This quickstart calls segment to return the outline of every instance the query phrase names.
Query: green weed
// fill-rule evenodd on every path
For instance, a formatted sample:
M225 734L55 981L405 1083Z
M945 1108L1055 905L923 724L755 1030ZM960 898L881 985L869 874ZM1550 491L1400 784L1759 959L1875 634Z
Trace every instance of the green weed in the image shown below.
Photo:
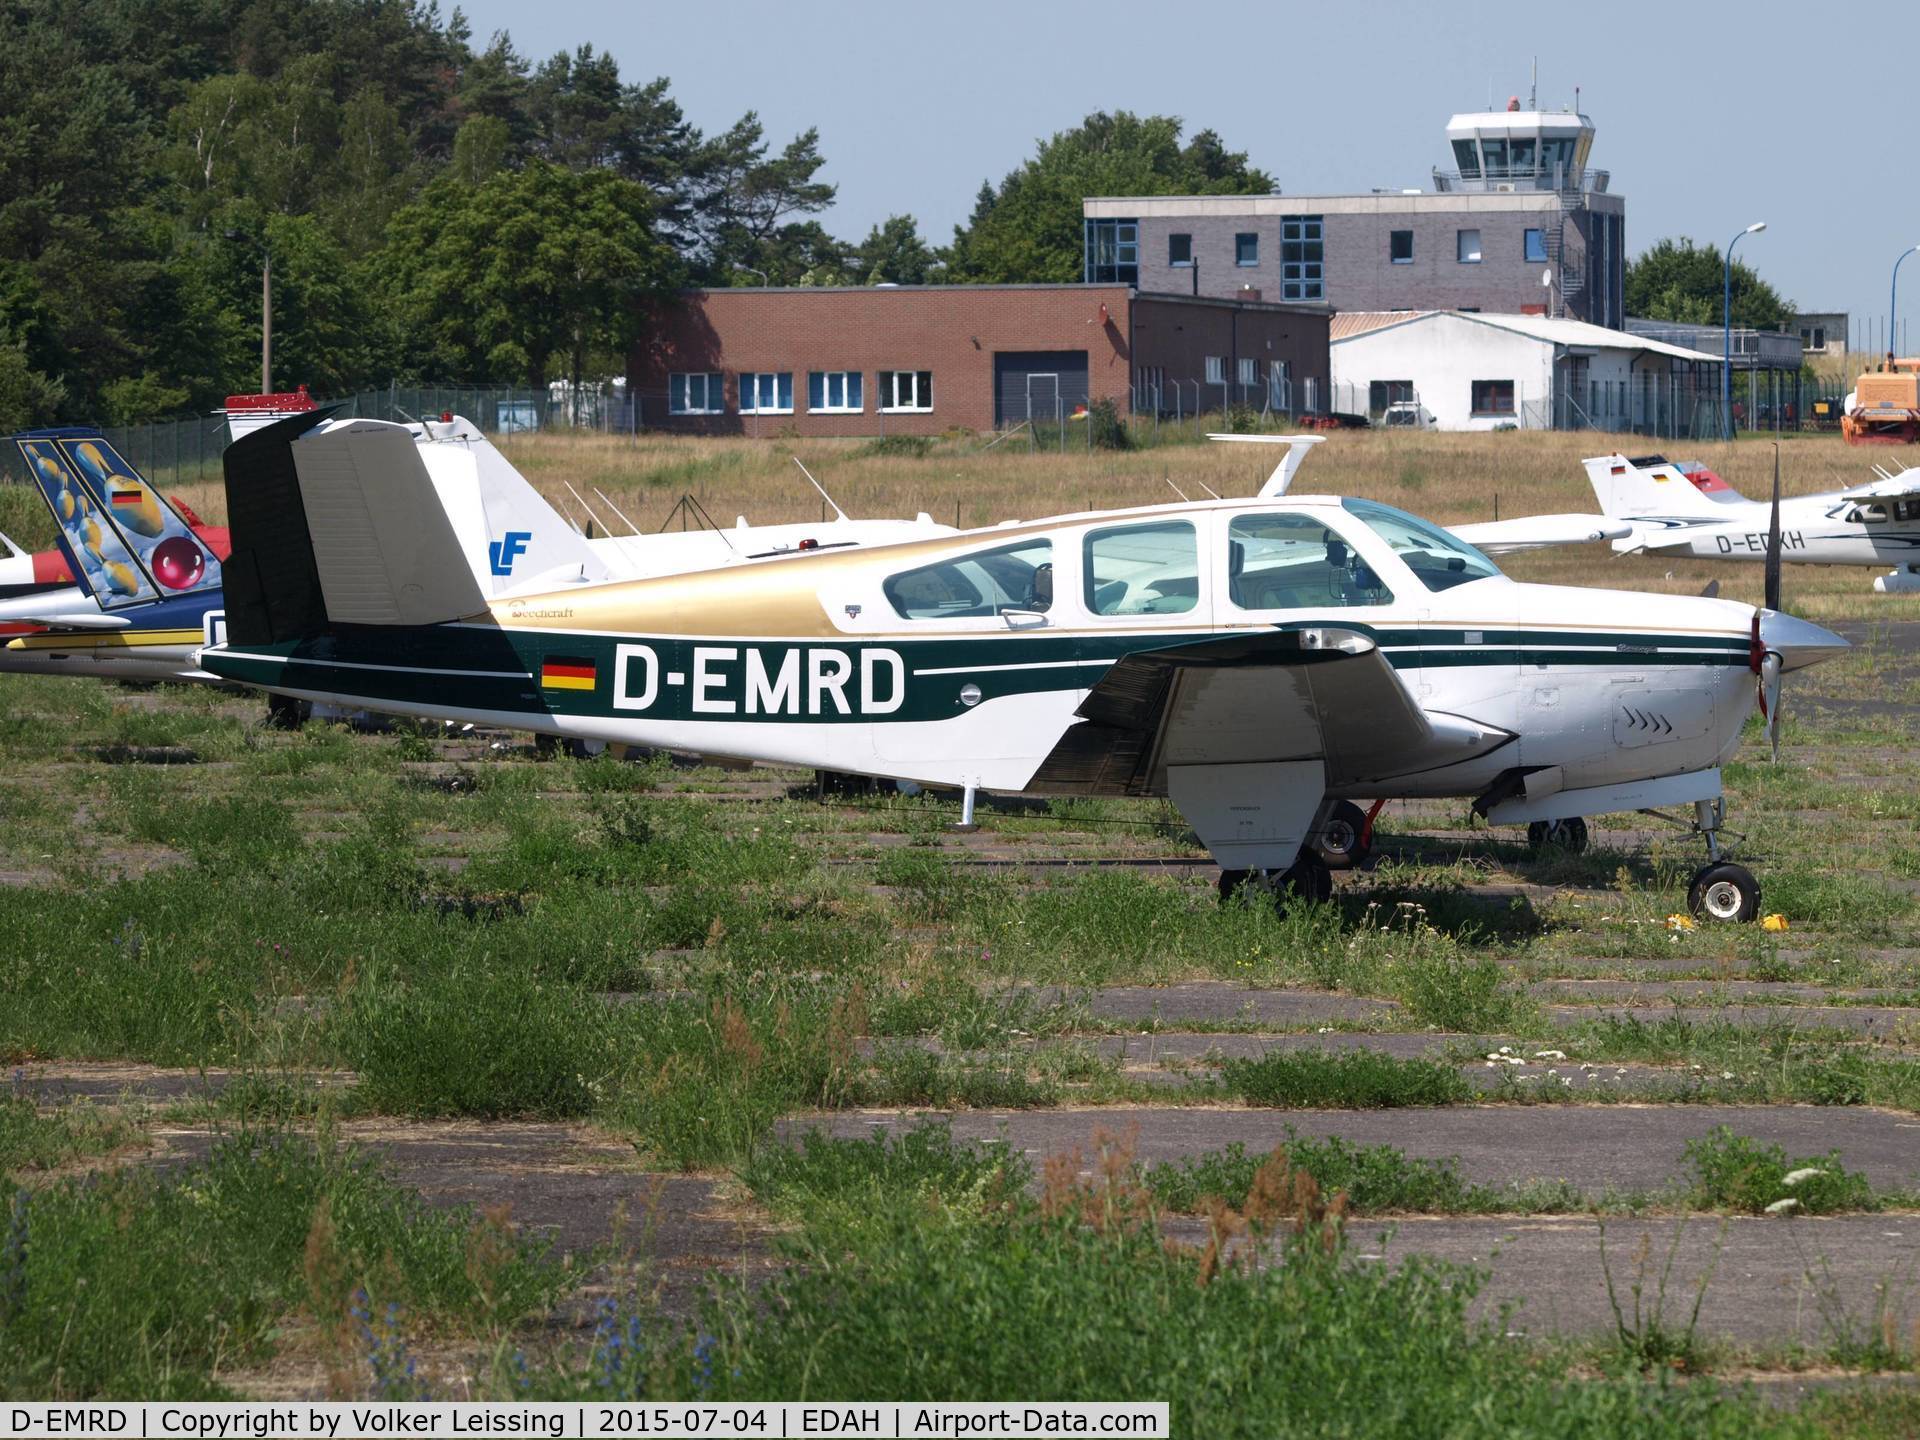
M1380 1108L1458 1104L1470 1097L1471 1087L1454 1067L1426 1059L1402 1059L1365 1050L1333 1051L1272 1049L1258 1059L1227 1059L1220 1068L1223 1085L1252 1104L1291 1108Z
M1789 1161L1782 1146L1736 1135L1729 1126L1721 1125L1705 1137L1688 1142L1684 1152L1695 1169L1694 1198L1701 1208L1727 1210L1750 1214L1772 1213L1817 1214L1876 1209L1880 1206L1866 1177L1846 1171L1836 1149L1823 1157Z

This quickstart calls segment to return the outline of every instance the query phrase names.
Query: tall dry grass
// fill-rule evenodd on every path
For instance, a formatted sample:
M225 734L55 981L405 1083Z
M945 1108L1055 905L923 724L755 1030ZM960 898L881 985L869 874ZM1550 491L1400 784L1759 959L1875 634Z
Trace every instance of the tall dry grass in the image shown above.
M625 437L548 432L509 441L502 448L531 482L565 511L580 513L571 487L617 528L602 493L643 530L660 529L682 495L691 495L723 526L744 513L757 524L820 519L824 506L794 463L796 457L855 517L908 516L923 510L943 522L970 527L1082 510L1175 501L1179 492L1205 499L1204 485L1227 497L1252 495L1277 460L1278 450L1243 444L1166 444L1127 452L1029 451L1004 444L988 451L979 437L941 440L924 456L885 455L859 440L710 438L647 434ZM1750 497L1765 498L1773 473L1771 436L1752 435L1735 442L1655 442L1639 436L1549 432L1447 433L1373 430L1330 433L1294 481L1296 492L1368 496L1448 524L1597 508L1580 461L1615 449L1701 460ZM1758 602L1763 586L1759 564L1615 556L1603 545L1509 556L1502 566L1518 579L1693 595L1716 579L1724 596ZM1920 618L1920 597L1884 597L1871 593L1869 569L1790 566L1785 573L1787 604L1800 613L1822 618ZM1905 452L1849 447L1836 435L1799 434L1780 441L1784 494L1825 492L1870 480L1872 463L1902 464ZM212 522L225 515L218 485L184 486L181 492Z

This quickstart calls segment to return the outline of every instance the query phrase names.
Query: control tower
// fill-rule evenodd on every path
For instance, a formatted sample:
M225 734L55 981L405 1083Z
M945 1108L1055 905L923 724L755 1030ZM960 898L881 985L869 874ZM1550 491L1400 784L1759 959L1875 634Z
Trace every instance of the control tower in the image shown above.
M1437 192L1512 192L1531 190L1567 193L1606 192L1608 172L1587 169L1595 128L1587 116L1571 111L1521 110L1516 96L1505 110L1455 114L1445 130L1457 169L1432 172Z

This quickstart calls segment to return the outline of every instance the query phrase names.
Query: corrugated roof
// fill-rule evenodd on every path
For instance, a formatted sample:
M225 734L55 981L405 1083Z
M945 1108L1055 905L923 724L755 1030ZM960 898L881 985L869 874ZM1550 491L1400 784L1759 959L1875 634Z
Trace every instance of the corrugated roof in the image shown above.
M1457 318L1519 333L1554 344L1576 348L1623 349L1660 354L1689 361L1719 363L1720 356L1681 347L1647 337L1574 320L1535 315L1450 311L1353 312L1336 313L1330 325L1330 341L1335 343L1384 328L1450 314Z

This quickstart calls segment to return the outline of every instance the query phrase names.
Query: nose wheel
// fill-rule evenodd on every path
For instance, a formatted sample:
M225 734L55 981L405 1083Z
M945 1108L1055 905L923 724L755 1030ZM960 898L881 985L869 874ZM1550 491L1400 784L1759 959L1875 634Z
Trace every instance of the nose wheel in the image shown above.
M1693 875L1688 894L1689 911L1697 917L1723 923L1751 923L1760 917L1761 893L1759 883L1751 871L1722 857L1718 836L1724 820L1724 799L1696 801L1694 828L1704 837L1710 861Z

